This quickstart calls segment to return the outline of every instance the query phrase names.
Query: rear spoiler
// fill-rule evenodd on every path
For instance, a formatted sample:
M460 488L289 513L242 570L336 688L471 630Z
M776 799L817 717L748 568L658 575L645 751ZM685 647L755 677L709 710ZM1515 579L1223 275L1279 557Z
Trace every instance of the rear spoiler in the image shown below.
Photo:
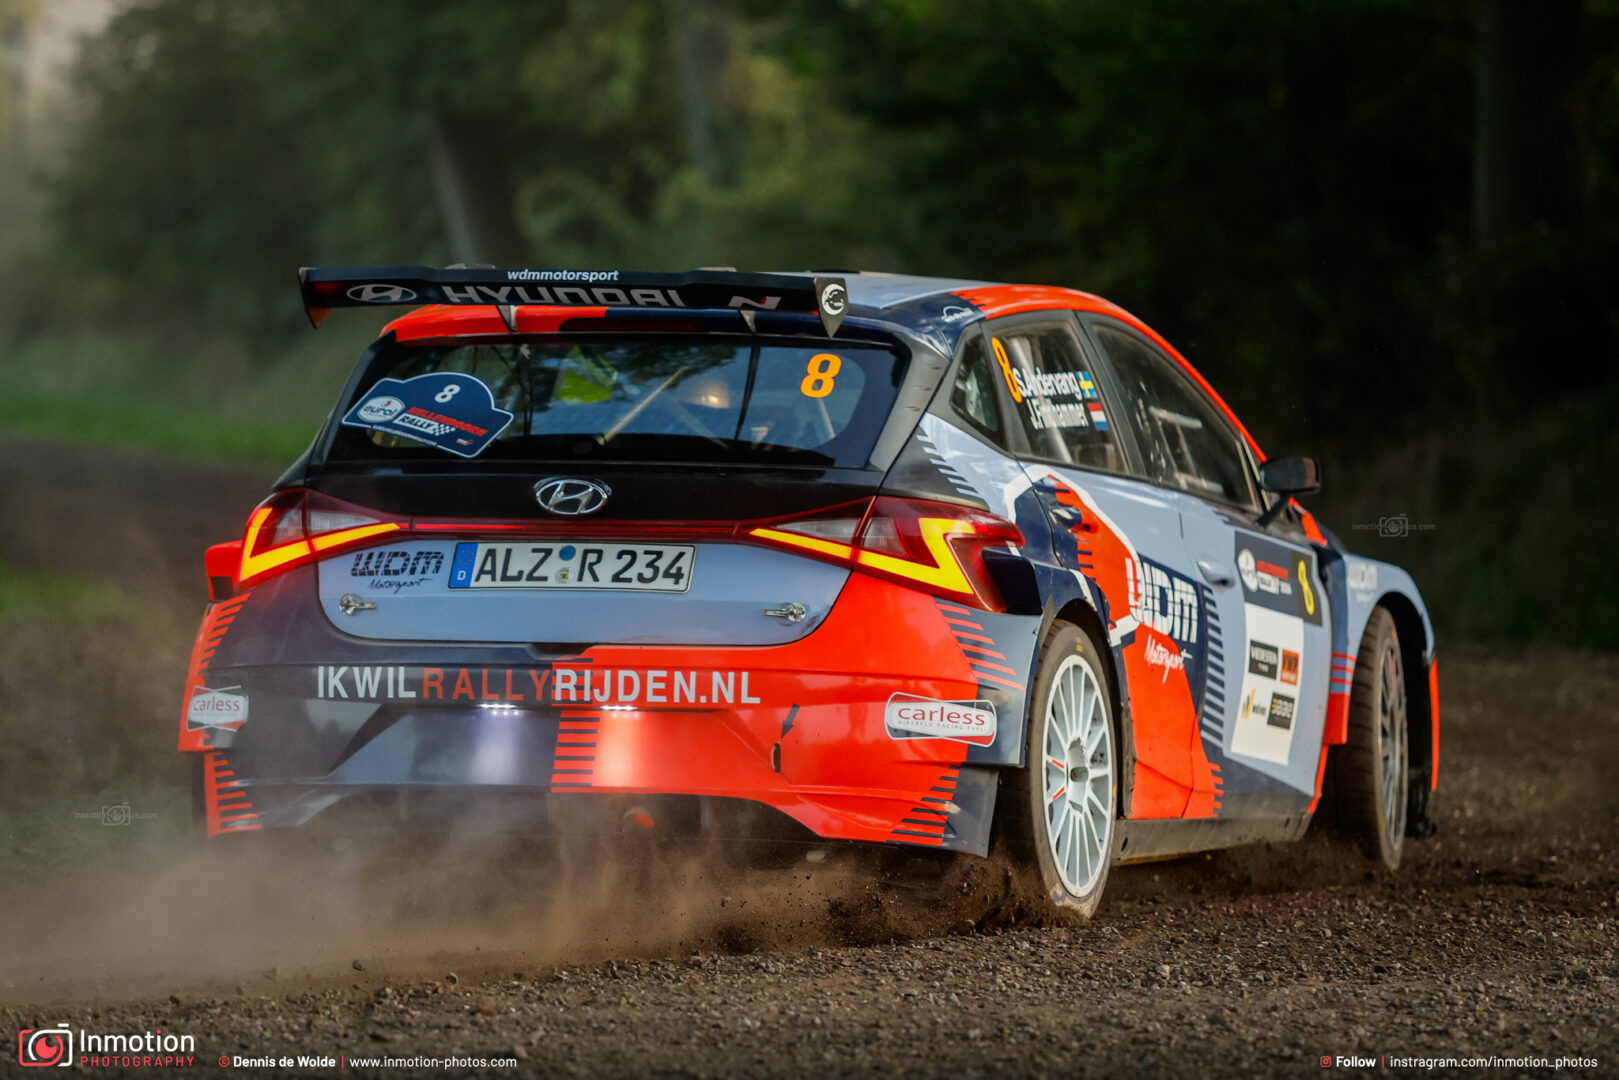
M818 314L829 337L836 333L848 306L846 283L842 276L701 270L684 273L383 266L299 269L301 299L312 325L318 328L334 307L435 304L496 306L508 328L516 331L516 306L627 307L675 309L736 310L752 328L755 310Z

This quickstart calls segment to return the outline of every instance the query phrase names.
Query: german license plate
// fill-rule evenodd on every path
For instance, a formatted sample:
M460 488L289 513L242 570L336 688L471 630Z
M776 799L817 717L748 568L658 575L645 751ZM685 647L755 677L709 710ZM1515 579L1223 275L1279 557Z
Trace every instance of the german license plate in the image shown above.
M696 553L692 546L557 541L553 542L493 543L464 542L456 545L449 583L451 589L584 589L652 591L679 593L688 591Z

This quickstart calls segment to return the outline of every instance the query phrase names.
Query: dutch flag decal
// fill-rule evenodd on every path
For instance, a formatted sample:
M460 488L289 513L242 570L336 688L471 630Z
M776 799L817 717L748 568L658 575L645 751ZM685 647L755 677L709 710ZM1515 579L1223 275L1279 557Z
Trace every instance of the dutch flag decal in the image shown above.
M1097 430L1108 430L1108 425L1102 405L1100 403L1092 402L1088 406L1091 419L1094 425Z

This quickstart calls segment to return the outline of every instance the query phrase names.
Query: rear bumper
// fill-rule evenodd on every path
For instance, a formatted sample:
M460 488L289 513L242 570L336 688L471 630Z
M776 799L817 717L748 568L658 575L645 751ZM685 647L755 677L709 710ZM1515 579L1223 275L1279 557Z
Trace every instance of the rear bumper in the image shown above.
M757 647L435 645L361 640L340 633L316 606L312 574L296 570L209 610L198 640L181 727L180 750L204 754L202 789L209 835L301 825L347 798L395 790L546 794L551 804L569 796L690 796L743 800L775 808L818 836L986 852L999 768L1021 763L1026 690L1041 619L970 611L898 585L854 574L822 626L802 641Z

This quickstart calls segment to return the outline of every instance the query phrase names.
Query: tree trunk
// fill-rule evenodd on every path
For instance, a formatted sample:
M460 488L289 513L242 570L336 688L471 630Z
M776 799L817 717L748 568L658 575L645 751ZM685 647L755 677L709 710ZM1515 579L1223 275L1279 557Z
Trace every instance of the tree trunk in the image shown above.
M499 152L498 134L481 133L469 120L448 117L436 108L428 115L426 145L429 167L452 260L461 263L521 264L530 260L513 216L513 199L507 178L505 155Z

